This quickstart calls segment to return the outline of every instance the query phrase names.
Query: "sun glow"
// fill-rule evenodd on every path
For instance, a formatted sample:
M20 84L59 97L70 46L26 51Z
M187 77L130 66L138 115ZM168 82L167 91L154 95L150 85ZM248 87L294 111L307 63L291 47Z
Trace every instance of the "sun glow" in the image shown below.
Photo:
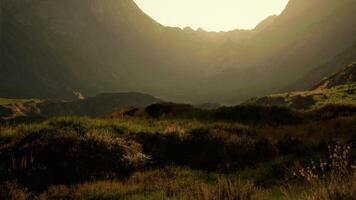
M183 28L189 26L195 29L200 28L210 31L224 31L236 29L253 29L257 24L270 15L280 14L283 10L288 2L288 0L134 0L144 12L160 23L166 26L181 27Z

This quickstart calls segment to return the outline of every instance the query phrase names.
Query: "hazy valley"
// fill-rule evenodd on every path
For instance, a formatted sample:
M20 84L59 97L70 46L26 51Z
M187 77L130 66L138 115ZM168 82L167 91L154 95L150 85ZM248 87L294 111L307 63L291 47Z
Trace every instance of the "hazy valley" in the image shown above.
M281 14L268 17L251 30L238 29L225 32L210 32L200 29L167 27L162 25L143 12L133 0L0 0L0 200L116 200L120 199L247 200L261 199L354 200L356 196L356 0L290 0Z
M72 1L40 1L2 0L2 62L0 79L3 83L0 90L4 97L26 98L31 97L73 98L72 91L78 91L89 97L104 92L143 92L169 100L196 103L204 103L208 102L236 104L255 96L267 95L284 89L311 73L318 67L329 63L338 55L353 47L356 31L354 6L354 0L328 1L323 0L309 1L291 0L280 16L271 17L251 31L237 30L224 33L211 33L200 30L196 31L165 27L154 21L137 7L133 1L129 0L103 2L94 0L73 3ZM324 77L314 75L314 82ZM330 70L322 76L327 76L335 71ZM350 62L342 65L350 64L354 58L347 58ZM319 12L311 12L316 6Z

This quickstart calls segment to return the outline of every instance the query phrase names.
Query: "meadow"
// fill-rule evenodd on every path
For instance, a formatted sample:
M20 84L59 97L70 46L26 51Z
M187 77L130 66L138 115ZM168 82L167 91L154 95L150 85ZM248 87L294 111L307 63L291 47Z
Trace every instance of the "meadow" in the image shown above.
M0 131L0 199L18 200L81 199L103 200L126 199L225 199L229 200L260 199L308 199L313 200L356 199L355 157L356 153L356 116L352 107L331 106L310 112L297 112L284 108L267 108L246 106L208 111L187 110L185 106L176 106L167 111L167 105L154 105L146 109L144 116L94 118L80 117L56 117L39 123L17 124L2 124Z

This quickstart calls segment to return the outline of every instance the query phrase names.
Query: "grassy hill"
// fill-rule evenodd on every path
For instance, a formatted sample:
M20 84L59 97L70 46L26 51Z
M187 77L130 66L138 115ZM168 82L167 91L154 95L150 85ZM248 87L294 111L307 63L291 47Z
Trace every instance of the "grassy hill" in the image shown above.
M270 105L279 106L284 106L293 108L298 109L313 109L320 108L324 106L329 104L348 105L356 105L356 64L354 63L349 65L337 73L328 78L321 81L310 90L305 91L284 93L280 94L276 94L264 97L252 99L246 102L248 104Z
M309 91L293 92L288 93L276 94L264 97L252 99L246 102L248 104L271 105L278 106L284 106L293 108L298 109L313 109L320 108L326 105L331 104L335 104L342 105L346 104L351 105L356 105L356 84L348 84L346 85L342 85L331 88L317 89Z

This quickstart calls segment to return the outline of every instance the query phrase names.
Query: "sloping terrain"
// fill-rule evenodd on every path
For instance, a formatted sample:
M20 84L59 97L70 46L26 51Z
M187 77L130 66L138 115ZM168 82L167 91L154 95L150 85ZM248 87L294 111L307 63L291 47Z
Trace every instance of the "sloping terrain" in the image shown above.
M11 104L0 105L0 119L10 121L19 121L17 122L38 120L56 116L83 116L100 117L112 112L117 109L129 107L144 107L154 103L162 101L152 96L138 93L107 93L105 94L101 94L81 100L70 101L54 100L33 100L12 102Z
M343 69L345 66L351 63L356 62L356 42L355 44L343 52L339 54L331 60L325 64L322 65L313 70L305 76L286 88L285 89L285 90L292 91L300 91L307 90L315 86L323 79L331 76L331 75L336 73Z
M244 46L239 48L234 47L234 54L235 61L229 65L230 67L216 77L211 83L210 87L215 89L219 85L219 95L214 95L224 102L236 102L241 97L247 98L254 96L268 95L277 92L300 79L318 66L323 65L335 56L343 52L354 43L356 34L355 17L354 9L356 5L356 1L337 1L323 0L309 1L291 0L284 11L265 29L244 43ZM226 60L229 58L225 57L221 60ZM229 92L231 95L224 95Z
M149 93L169 100L199 103L208 102L235 104L253 96L266 95L284 88L298 80L318 66L326 63L331 58L346 50L355 41L356 29L356 14L354 10L356 2L352 0L317 0L313 1L303 0L291 0L281 15L268 18L253 30L235 30L230 32L212 33L201 30L196 31L162 26L143 13L132 0L80 0L76 1L64 0L43 1L39 0L1 0L1 35L0 96L10 98L61 98L70 99L75 98L72 91L78 91L89 97L106 91L122 92L131 91Z
M20 0L3 0L1 5L2 13L1 53L0 78L2 83L0 89L0 96L15 98L74 98L73 91L79 91L87 96L108 91L133 91L144 92L179 98L183 93L186 97L189 89L194 92L191 86L194 79L199 79L197 66L203 66L199 64L206 56L207 52L227 38L238 37L240 31L235 31L229 36L222 34L208 34L204 32L196 32L192 33L175 28L163 27L143 13L132 0L115 1L81 0L75 2L68 0L41 1L37 0L24 1Z
M272 95L260 98L251 99L245 103L249 104L285 106L290 107L297 109L310 109L319 108L329 104L356 105L356 63L353 63L334 75L322 81L311 89L306 91L294 92L279 94Z
M329 89L337 86L351 84L355 84L356 82L356 62L352 64L351 64L339 72L328 78L322 81L317 85L313 88L317 89L329 88L327 89Z

